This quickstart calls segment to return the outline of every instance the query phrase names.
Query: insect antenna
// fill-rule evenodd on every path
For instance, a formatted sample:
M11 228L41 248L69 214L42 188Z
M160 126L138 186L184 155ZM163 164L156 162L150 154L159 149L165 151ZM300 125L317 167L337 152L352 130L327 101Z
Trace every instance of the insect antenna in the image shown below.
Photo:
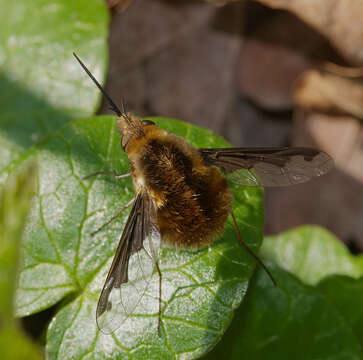
M121 100L121 104L123 113L126 114L127 114L126 105L124 98L122 96Z
M123 116L129 124L130 125L134 127L135 129L135 127L127 112L126 105L124 98L122 96L121 100L121 104L123 115ZM137 130L137 127L136 128Z
M257 262L265 271L270 278L274 285L277 286L277 283L271 273L266 266L258 256L243 242L236 219L232 210L231 209L231 214L234 224L236 232L240 245L246 249L246 250Z
M110 109L116 113L119 117L127 115L126 114L124 110L124 104L122 99L122 105L123 111L120 110L103 88L96 79L91 73L85 65L75 53L73 52L74 57L75 57L81 66L92 80L102 93L108 102L110 106Z

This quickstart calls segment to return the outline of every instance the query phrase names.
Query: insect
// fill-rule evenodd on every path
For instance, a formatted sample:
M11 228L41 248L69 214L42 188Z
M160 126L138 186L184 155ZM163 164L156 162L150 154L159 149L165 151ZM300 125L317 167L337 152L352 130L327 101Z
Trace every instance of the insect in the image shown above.
M136 308L146 291L152 274L156 270L159 276L159 306L158 327L160 336L162 275L159 267L158 258L161 242L180 248L201 248L206 246L223 233L228 216L231 215L239 242L266 271L274 283L272 275L262 262L242 241L237 222L231 207L232 195L225 177L242 186L287 186L305 182L313 178L326 174L334 165L333 161L327 153L310 148L222 148L196 149L185 140L160 128L150 120L142 120L126 112L124 104L120 110L75 53L77 60L105 97L111 108L118 115L117 128L122 135L121 146L127 155L130 163L130 174L115 175L116 179L131 175L135 191L135 197L127 205L132 207L99 299L96 312L97 325L103 333L111 333L117 330ZM93 233L98 232L120 214L121 210L117 215ZM99 172L86 177L104 173Z

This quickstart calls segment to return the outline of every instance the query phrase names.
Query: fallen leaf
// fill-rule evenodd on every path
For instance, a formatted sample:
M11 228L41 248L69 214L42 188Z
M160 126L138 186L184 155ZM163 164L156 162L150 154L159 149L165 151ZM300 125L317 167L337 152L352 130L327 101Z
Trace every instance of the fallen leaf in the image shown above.
M139 0L128 9L127 16L116 15L112 20L110 44L111 60L106 89L112 96L116 103L120 103L122 96L126 98L127 108L142 115L160 115L167 114L195 124L206 126L215 131L220 131L229 108L235 99L235 80L236 64L241 43L239 34L233 34L216 26L214 22L222 10L203 2L187 1L153 1ZM229 26L236 20L237 29L243 15L241 11L232 12L232 16L223 18L230 20ZM108 113L107 106L104 102L100 112ZM140 13L149 14L140 21Z
M334 1L295 0L294 0L259 0L257 1L273 8L284 9L290 11L315 28L328 38L333 46L352 64L363 64L363 30L362 22L363 14L363 2L354 0Z
M331 112L341 114L348 114L359 119L363 119L363 83L362 79L355 79L339 76L325 71L313 70L309 70L302 74L296 83L293 96L296 104L301 107L317 111L326 112Z
M126 98L127 108L141 115L160 115L153 109L153 105L148 97L149 87L153 85L148 78L150 74L146 70L147 64L162 51L177 42L182 38L189 37L199 33L201 29L207 26L216 9L205 3L188 2L179 4L163 1L138 0L129 7L127 13L114 15L111 20L109 45L110 51L110 64L106 84L106 91L111 94L116 103L121 103L122 98ZM106 102L102 102L100 113L111 113ZM167 99L175 97L174 93L169 93ZM140 14L147 14L147 16L140 16Z
M273 11L260 5L247 8L247 20L251 15L254 19L263 16L260 20L248 20L245 39L243 43L239 65L238 83L242 94L250 99L260 107L270 111L276 111L289 110L293 108L292 92L294 81L305 71L321 61L336 58L336 55L325 39L317 32L294 15L285 11Z
M349 245L352 244L356 248L363 250L363 170L362 166L363 160L363 134L360 120L347 115L334 115L315 112L300 109L295 111L292 145L297 146L310 146L322 149L332 156L336 164L336 169L329 174L317 180L291 188L279 189L269 189L266 193L266 233L274 234L292 227L309 223L320 224L327 228Z
M265 42L254 38L248 38L244 44L239 67L239 87L243 95L253 100L258 106L271 111L291 109L293 105L292 96L292 85L298 76L311 65L310 61L300 53L292 49L287 48L282 44Z

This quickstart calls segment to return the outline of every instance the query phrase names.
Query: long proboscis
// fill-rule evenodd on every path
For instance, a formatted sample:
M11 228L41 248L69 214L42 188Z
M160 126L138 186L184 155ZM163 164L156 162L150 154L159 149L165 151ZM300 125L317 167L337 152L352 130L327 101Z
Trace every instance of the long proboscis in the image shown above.
M237 235L239 242L246 250L256 261L265 271L270 278L274 285L277 286L277 282L276 281L269 270L259 257L243 242L242 237L240 233L238 225L235 217L233 211L231 211L231 215L233 220Z
M75 57L81 66L92 80L101 92L108 102L111 108L119 117L121 116L125 116L125 111L121 111L111 98L106 92L100 84L77 55L73 52L74 57ZM124 104L123 107L124 109Z

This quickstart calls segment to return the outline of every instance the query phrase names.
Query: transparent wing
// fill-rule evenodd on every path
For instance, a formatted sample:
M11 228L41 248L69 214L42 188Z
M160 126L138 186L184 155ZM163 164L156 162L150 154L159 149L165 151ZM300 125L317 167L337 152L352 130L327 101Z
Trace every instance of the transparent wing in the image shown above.
M160 232L157 223L157 219L156 208L153 200L149 198L147 194L139 194L136 199L127 221L114 258L99 299L96 314L97 325L102 332L109 334L117 330L130 315L138 312L138 306L147 289L154 270L155 263L159 257L160 249Z
M324 175L334 167L334 162L330 156L324 152L310 148L286 148L242 148L210 149L199 149L201 155L206 163L218 167L226 174L227 178L238 185L247 186L263 186L267 187L278 186L288 186L308 181L313 178Z

